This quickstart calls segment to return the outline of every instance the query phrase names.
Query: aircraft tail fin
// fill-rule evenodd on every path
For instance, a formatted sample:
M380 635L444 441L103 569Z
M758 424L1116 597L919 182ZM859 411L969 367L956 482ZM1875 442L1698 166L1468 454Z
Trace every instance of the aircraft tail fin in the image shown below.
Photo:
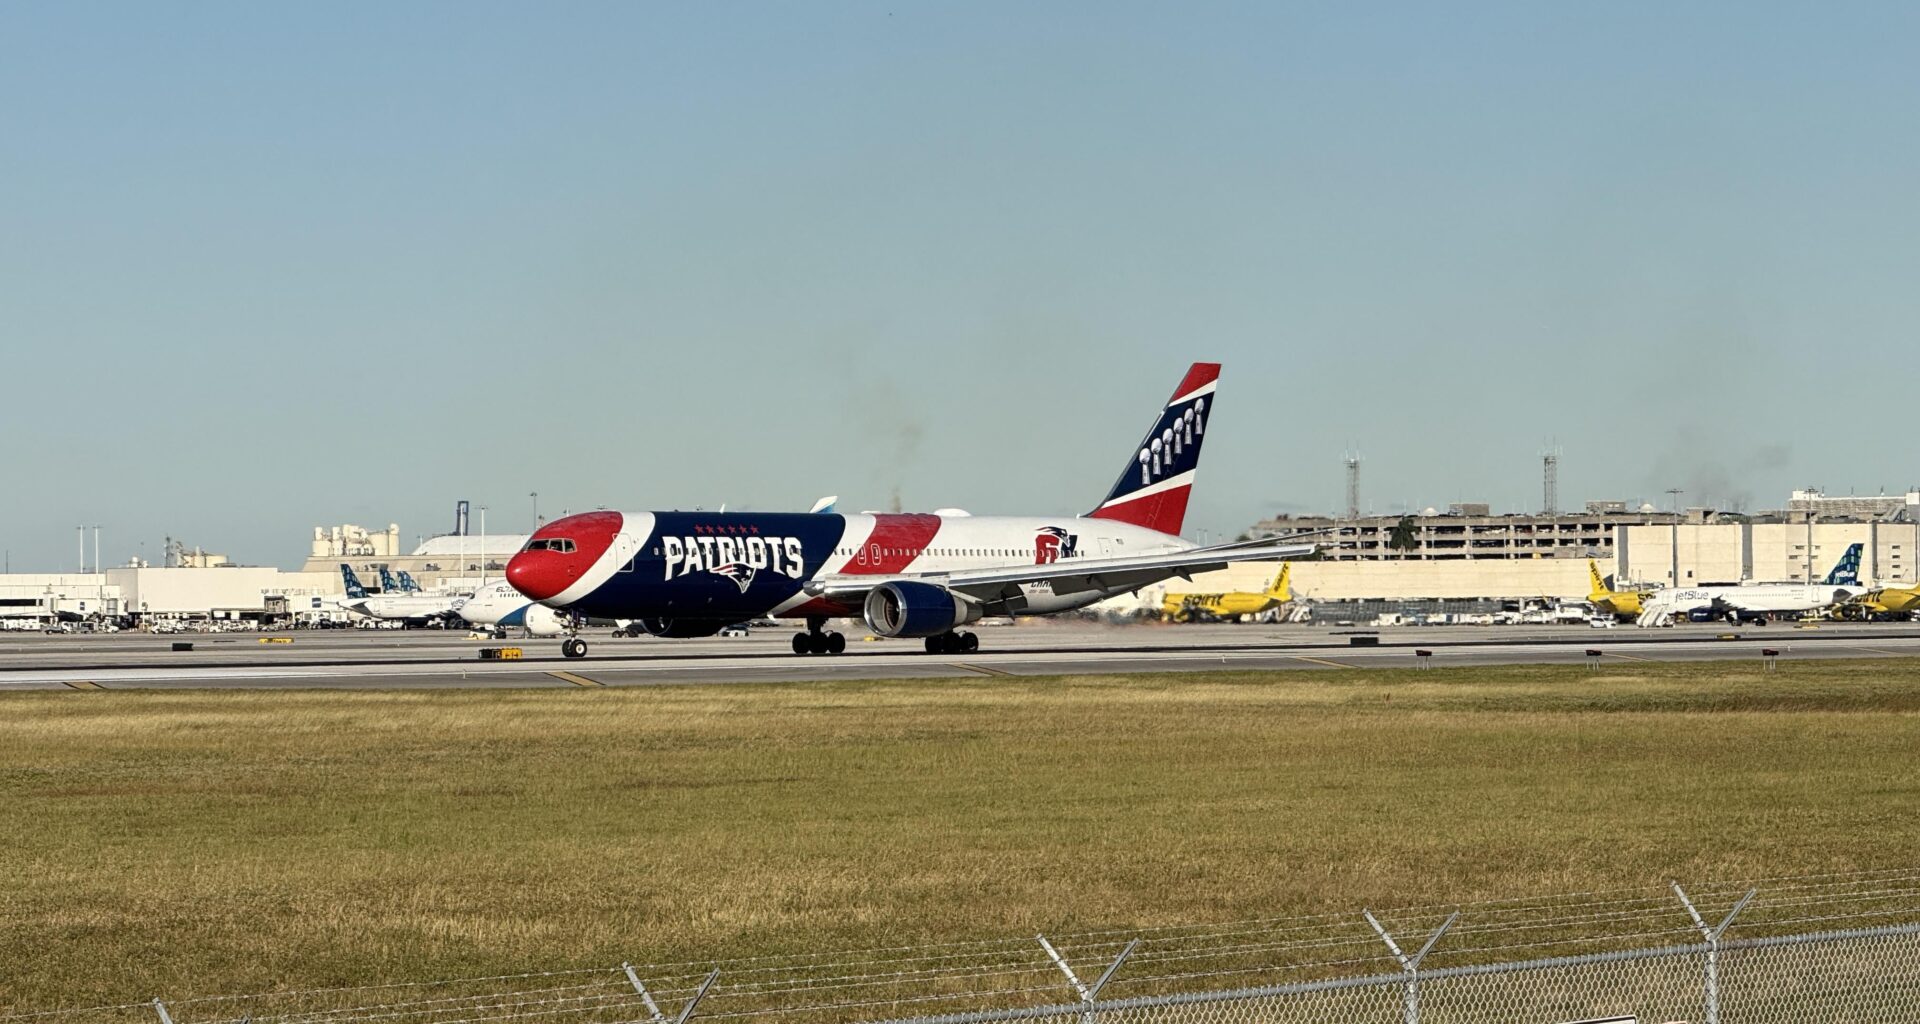
M383 565L378 568L378 572L382 593L398 593L401 589L400 585L394 580L387 566Z
M1214 408L1214 396L1221 367L1219 363L1194 363L1161 411L1152 427L1131 454L1109 494L1088 517L1117 520L1169 534L1178 534L1182 527L1208 422Z
M1590 579L1592 588L1590 596L1595 597L1608 596L1613 592L1599 571L1595 560L1589 560Z
M1860 585L1858 574L1863 549L1863 545L1855 542L1847 548L1839 561L1824 580L1825 585L1842 586Z
M348 563L341 563L340 565L347 597L356 599L366 597L367 593Z
M1266 596L1275 601L1282 603L1290 602L1293 596L1290 586L1291 562L1283 562L1281 570L1267 591Z
M409 571L402 570L398 574L398 579L401 589L408 593L419 593L422 589L413 578Z

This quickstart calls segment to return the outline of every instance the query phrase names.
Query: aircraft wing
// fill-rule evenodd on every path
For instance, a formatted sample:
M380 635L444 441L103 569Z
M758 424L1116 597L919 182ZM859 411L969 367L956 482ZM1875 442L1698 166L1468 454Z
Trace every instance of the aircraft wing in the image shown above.
M935 584L985 604L1022 598L1021 585L1047 583L1057 596L1099 591L1117 594L1169 578L1222 569L1235 562L1286 560L1315 552L1315 545L1254 545L1242 543L1148 555L1097 559L1072 559L1049 563L980 568L933 573L885 575L832 575L810 582L804 589L815 597L848 598L863 594L881 583L904 580Z

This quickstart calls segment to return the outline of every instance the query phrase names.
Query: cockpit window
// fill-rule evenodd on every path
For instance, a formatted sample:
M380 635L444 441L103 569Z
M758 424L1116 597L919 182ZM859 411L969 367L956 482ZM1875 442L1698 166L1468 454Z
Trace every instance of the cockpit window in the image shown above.
M537 538L530 541L524 550L529 551L552 551L558 553L571 553L575 551L575 542L568 538Z

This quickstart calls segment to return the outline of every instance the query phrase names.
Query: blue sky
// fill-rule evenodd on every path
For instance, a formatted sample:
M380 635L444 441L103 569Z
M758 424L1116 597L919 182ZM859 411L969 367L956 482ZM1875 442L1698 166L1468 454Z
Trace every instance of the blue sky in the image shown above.
M0 329L5 348L0 536L16 569L72 568L74 524L102 523L105 560L158 551L168 533L254 563L295 565L313 524L399 521L407 538L447 530L455 498L490 504L490 527L523 529L532 490L547 513L595 506L799 508L829 492L855 507L963 505L977 512L1081 511L1097 501L1188 361L1228 364L1190 526L1224 533L1275 510L1328 511L1343 503L1342 452L1364 455L1364 504L1381 511L1467 499L1526 509L1539 503L1539 450L1560 445L1562 504L1603 496L1773 507L1796 485L1864 491L1913 485L1914 327L1919 320L1920 8L1904 5L906 5L58 4L0 5Z

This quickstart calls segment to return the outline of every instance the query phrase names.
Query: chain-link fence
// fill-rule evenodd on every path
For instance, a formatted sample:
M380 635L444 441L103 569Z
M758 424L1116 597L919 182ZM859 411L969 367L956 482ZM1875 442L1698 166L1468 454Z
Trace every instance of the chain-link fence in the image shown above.
M1019 1021L1056 1024L1538 1024L1615 1018L1696 1024L1816 1024L1920 1020L1920 869L1595 893L1162 928L1116 930L855 951L541 971L444 981L407 981L241 995L195 995L85 1008L0 1012L0 1024L706 1024L732 1018L767 1024L989 1024Z
M889 1024L989 1024L1000 1021L1031 1021L1037 1024L1508 1024L1629 1019L1645 1022L1754 1022L1758 1024L1847 1024L1920 1019L1920 925L1672 947L1336 979L1272 987L925 1018L904 1018Z

